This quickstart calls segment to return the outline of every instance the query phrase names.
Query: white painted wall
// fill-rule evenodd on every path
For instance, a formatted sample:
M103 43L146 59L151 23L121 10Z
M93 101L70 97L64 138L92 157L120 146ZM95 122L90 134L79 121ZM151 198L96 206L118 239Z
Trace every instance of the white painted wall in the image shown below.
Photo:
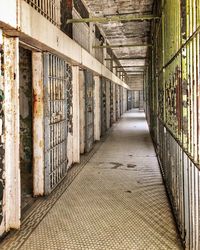
M6 23L5 24L14 27L12 28L17 28L18 17L17 16L18 10L18 6L20 1L18 0L0 0L0 22Z

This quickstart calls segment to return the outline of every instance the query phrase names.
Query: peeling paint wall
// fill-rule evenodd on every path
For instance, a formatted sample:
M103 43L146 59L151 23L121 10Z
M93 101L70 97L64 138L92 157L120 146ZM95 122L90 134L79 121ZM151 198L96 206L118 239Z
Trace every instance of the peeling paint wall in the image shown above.
M0 32L0 226L3 220L3 198L5 183L5 154L4 135L4 77L4 60L3 41L3 35L1 29Z
M6 230L13 228L18 229L20 225L21 207L21 197L20 174L20 162L19 151L20 137L19 139L20 131L20 126L19 118L20 120L19 105L19 37L12 37L4 36L4 63L5 65L4 70L5 106L4 104L5 116L5 171L5 199L5 222Z
M32 173L33 151L33 142L32 140L33 136L32 131L33 127L32 124L33 120L32 109L33 109L32 102L32 60L31 51L20 47L19 52L19 88L20 94L19 92L20 106L20 164L21 174L22 198L27 194L32 194Z
M81 154L83 154L85 150L85 87L84 83L85 83L83 70L80 69L79 72L79 89L80 107L80 150Z

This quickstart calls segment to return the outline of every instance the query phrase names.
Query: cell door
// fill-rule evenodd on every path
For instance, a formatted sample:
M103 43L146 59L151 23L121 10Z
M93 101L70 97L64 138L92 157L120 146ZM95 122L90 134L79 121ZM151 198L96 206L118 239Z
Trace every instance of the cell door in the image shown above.
M71 70L65 61L61 59L54 55L46 53L44 56L44 85L45 107L45 195L51 192L63 178L67 172L67 135L68 131L67 112L67 89L68 81L70 81Z
M113 84L111 81L110 86L110 121L111 127L114 122L114 105L113 90Z
M86 70L84 71L85 81L85 152L89 152L92 149L94 141L94 81L92 72Z
M105 133L107 128L105 127L107 126L106 123L107 125L106 116L106 80L103 78L101 78L101 135L102 137Z
M120 118L123 113L123 90L121 86L119 86L119 96L120 100L119 98L120 104Z
M128 90L127 102L127 106L128 110L131 110L132 108L132 91Z
M120 116L120 107L119 103L120 105L119 100L119 85L116 85L116 90L115 88L116 92L115 94L116 96L116 120L118 120Z

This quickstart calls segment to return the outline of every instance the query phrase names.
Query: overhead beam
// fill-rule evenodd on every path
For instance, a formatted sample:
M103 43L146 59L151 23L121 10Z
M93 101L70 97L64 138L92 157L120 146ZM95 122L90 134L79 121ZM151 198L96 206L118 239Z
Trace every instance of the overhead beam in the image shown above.
M146 57L131 57L127 58L121 57L123 58L116 58L116 60L143 60L148 58ZM106 58L103 60L113 60L113 58Z
M143 73L145 71L117 71L117 73L121 72L126 73Z
M126 45L118 44L120 45L101 45L93 46L93 48L98 48L96 49L105 48L121 48L136 47L152 47L152 44L126 44L128 45L124 44Z
M145 74L141 73L133 73L135 74L131 73L126 75L128 76L141 75L142 76Z
M116 16L106 17L93 17L87 18L73 19L69 19L65 22L68 24L73 23L89 23L91 22L98 23L117 22L124 21L143 21L148 20L159 19L159 17L154 15L114 15Z
M131 65L133 66L129 65L127 66L113 66L113 68L134 68L132 67L137 68L146 67L149 65L139 65L141 66L137 65Z

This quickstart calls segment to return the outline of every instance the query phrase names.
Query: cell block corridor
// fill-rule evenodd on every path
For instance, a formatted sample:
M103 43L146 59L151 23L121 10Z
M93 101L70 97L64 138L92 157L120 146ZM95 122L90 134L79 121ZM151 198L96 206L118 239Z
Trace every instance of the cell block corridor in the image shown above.
M173 249L200 250L200 0L7 0L0 2L0 249L85 249L114 250Z
M32 249L36 250L41 249L111 249L167 249L182 249L180 241L176 229L173 216L166 194L160 171L155 153L143 112L136 110L125 114L120 122L115 125L112 130L85 165L83 169L56 202L48 213L46 213L43 219L37 226L33 225L32 232L27 234L25 228L21 232L7 240L1 249ZM33 211L32 217L35 219L34 213L38 213L40 209L39 207ZM65 185L65 179L62 185Z

